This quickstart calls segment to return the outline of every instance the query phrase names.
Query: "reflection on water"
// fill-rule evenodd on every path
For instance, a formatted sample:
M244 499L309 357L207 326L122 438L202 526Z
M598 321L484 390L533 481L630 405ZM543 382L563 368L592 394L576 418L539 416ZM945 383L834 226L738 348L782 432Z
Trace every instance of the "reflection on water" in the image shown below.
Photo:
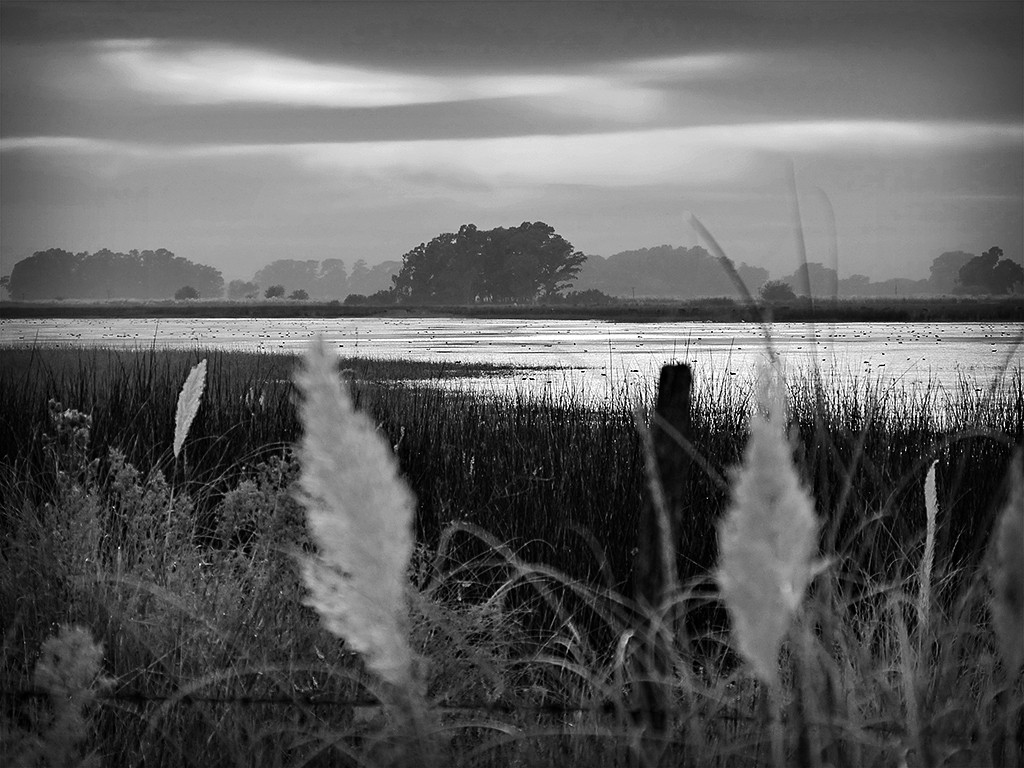
M0 346L30 343L112 347L211 348L298 353L315 334L322 334L341 355L490 363L520 368L496 382L494 378L461 382L482 387L512 386L529 392L574 389L598 396L634 389L648 389L662 364L674 360L692 363L698 377L702 368L715 376L749 377L764 353L765 342L758 326L748 323L677 322L665 323L614 323L595 321L358 318L354 319L160 319L0 320ZM961 375L986 388L1006 367L1021 368L1020 324L999 323L779 323L772 328L774 346L792 368L816 367L849 379L878 381L903 387L955 385Z

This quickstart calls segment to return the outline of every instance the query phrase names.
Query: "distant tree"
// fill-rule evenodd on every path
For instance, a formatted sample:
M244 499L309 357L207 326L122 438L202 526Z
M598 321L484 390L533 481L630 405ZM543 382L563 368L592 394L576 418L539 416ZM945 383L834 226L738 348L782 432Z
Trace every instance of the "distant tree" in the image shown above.
M484 268L483 245L483 235L473 224L461 226L459 233L442 233L427 243L422 243L403 255L402 269L393 278L394 292L398 300L417 303L460 303L473 301L480 290L480 272Z
M959 270L959 283L967 290L973 292L996 294L1005 294L1015 291L1018 283L1024 282L1024 271L1018 263L1008 259L1001 259L1003 252L1000 247L992 247L981 255L973 258Z
M256 297L259 292L259 287L257 283L248 281L238 280L232 280L227 287L227 295L229 299L251 299Z
M791 287L795 286L794 292L805 295L808 286L812 296L836 296L838 292L838 276L835 270L817 262L808 262L800 265L786 281Z
M935 258L930 268L930 274L929 281L935 293L944 294L952 294L959 284L959 273L962 267L975 258L974 254L958 251L945 252Z
M689 248L661 245L654 247L621 252L608 257L589 255L581 267L574 284L575 291L595 289L612 296L623 297L693 298L719 296L738 296L738 290L719 261L700 245ZM768 270L741 263L734 266L742 281L749 286L759 286L769 279Z
M342 303L346 306L350 306L363 305L367 304L367 296L363 294L356 294L354 293L347 296Z
M569 291L564 298L563 303L572 306L606 306L618 303L618 299L595 289L590 289L583 291Z
M993 269L993 285L999 288L996 293L1021 293L1024 289L1024 268L1019 264L1009 259L1002 259Z
M277 284L279 285L273 285L267 288L263 296L268 299L285 297L285 289L283 285Z
M213 297L221 295L224 287L223 278L219 270L178 257L163 248L152 251L131 250L128 254L102 249L92 254L83 252L75 254L59 249L40 251L14 265L10 279L11 297L23 299L81 298L90 299L124 298L151 299L170 298L182 285L190 285L204 296Z
M367 290L367 281L369 278L370 270L365 260L359 258L353 265L348 280L348 288L351 293L364 293L373 292Z
M587 257L554 232L554 228L542 222L523 222L518 228L498 228L485 233L483 278L480 293L494 300L532 301L537 299L546 300L559 294L573 283Z
M770 303L786 301L792 301L797 298L793 289L789 283L783 280L769 280L762 285L759 291L760 298L766 303Z
M310 294L320 297L344 297L349 292L348 279L344 260L332 258L323 260L320 264L320 272L315 287L315 293Z
M191 300L201 298L199 293L193 286L186 285L177 290L174 295L175 300Z
M309 295L304 289L298 289L289 294L288 298L292 300L305 300L309 299Z
M311 294L315 294L317 290L317 285L321 272L320 262L316 260L298 260L285 259L274 261L256 272L252 280L260 285L289 285L293 290L301 288Z
M866 296L870 294L871 279L867 275L859 274L854 274L839 281L838 285L839 291L839 295L846 297L855 296Z
M393 276L393 290L398 300L425 303L467 303L475 301L518 301L531 302L556 296L572 283L586 257L543 222L523 222L519 227L481 231L471 224L462 225L457 233L443 233L404 254L400 270Z
M33 255L14 264L9 283L9 289L14 300L35 300L62 297L76 297L74 281L74 275L81 260L86 254L73 254L62 249L54 248L44 251L37 251Z

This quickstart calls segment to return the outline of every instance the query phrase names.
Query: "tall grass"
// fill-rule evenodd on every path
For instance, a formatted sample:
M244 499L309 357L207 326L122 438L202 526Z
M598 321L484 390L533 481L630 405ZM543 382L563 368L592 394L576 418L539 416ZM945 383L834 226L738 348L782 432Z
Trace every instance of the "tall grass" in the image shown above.
M448 522L475 522L520 549L527 559L552 564L574 577L598 579L610 570L616 583L627 583L643 482L643 460L634 424L635 401L617 401L594 408L571 396L548 395L535 399L514 393L492 397L429 386L408 387L402 381L437 376L439 367L420 370L388 361L346 360L340 364L352 371L354 403L371 415L394 448L405 476L418 500L416 527L420 541L434 545ZM937 531L937 567L977 563L993 521L993 501L1002 480L992 469L1005 466L1013 446L1024 440L1024 379L1018 368L992 398L967 380L912 392L893 391L871 381L804 376L791 380L789 398L800 471L819 507L828 546L880 573L904 564L905 547L921 539L926 520L920 480L935 460L938 504L944 512ZM215 528L219 500L262 461L284 455L300 434L291 379L297 361L294 357L205 351L166 352L5 350L0 371L0 457L22 477L40 478L28 488L36 495L52 483L41 440L51 398L92 415L92 459L114 445L143 473L159 468L176 487L188 490L197 506L201 532ZM704 575L715 562L714 527L727 503L726 468L737 465L746 441L753 392L737 388L730 378L696 370L691 432L707 469L690 473L686 496L694 501L685 517L683 578ZM175 399L190 369L202 356L208 358L208 387L190 432L188 467L173 465ZM594 557L589 538L595 536L604 556Z
M862 383L833 386L806 376L788 386L796 471L816 503L822 551L834 561L797 609L779 660L774 742L757 679L734 657L725 627L702 621L671 640L665 671L673 705L667 739L655 753L636 751L638 732L631 708L637 648L632 632L643 609L625 596L642 488L642 459L630 402L589 409L571 398L484 397L435 387L408 387L387 377L384 364L352 369L353 400L379 427L418 502L408 641L421 666L428 705L442 713L434 736L439 765L625 765L652 754L663 764L752 765L776 756L805 765L1014 763L1020 742L1024 679L1008 673L989 621L990 588L980 569L998 511L1006 506L1003 486L1011 452L1024 436L1024 387L1019 370L990 398L965 381L938 414L939 389L908 396ZM112 765L395 765L409 760L374 708L317 703L342 698L373 702L373 680L306 607L291 553L313 547L292 490L300 467L287 448L300 434L291 388L292 359L215 353L25 352L3 353L0 399L9 405L2 417L0 596L4 688L30 685L37 650L58 623L87 625L104 644L104 669L120 699L98 699L84 750ZM692 428L705 470L691 473L680 563L688 583L677 599L684 614L718 604L708 578L718 560L715 525L728 505L727 470L742 463L755 396L698 373ZM201 355L208 357L208 387L189 434L187 468L173 463L174 403L185 377ZM924 478L935 461L937 510L932 591L926 622L915 609L926 526ZM24 718L25 706L4 698L7 719ZM157 702L123 697L140 691L165 697ZM249 704L195 700L245 696ZM443 709L469 702L476 710Z

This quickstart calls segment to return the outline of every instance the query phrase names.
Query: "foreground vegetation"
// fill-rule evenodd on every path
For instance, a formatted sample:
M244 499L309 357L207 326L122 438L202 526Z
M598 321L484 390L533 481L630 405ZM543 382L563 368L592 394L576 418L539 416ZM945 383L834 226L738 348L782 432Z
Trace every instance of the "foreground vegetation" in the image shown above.
M60 624L81 624L103 643L103 675L112 681L94 705L83 749L110 765L607 764L753 765L779 758L807 765L1018 765L1024 730L1024 680L999 655L987 614L986 554L1014 446L1024 440L1024 381L1018 369L994 390L965 381L949 389L899 394L865 382L796 381L790 391L798 463L821 517L821 548L832 564L815 583L784 648L780 683L770 708L764 688L730 650L725 619L709 577L718 558L715 526L728 502L727 470L741 461L753 399L726 380L700 380L694 394L692 440L701 457L689 476L680 569L686 585L669 606L682 617L657 669L641 663L636 639L665 616L628 598L644 476L633 403L620 400L595 410L568 396L537 401L511 395L492 399L436 386L410 387L403 380L426 378L402 362L343 360L357 405L377 423L418 500L410 636L433 719L413 743L376 703L388 692L305 606L293 554L312 547L292 485L301 468L289 448L299 436L290 357L233 353L5 350L0 377L2 475L0 606L4 689L29 688L40 647ZM671 694L671 722L661 740L641 740L634 695L637 679L656 673ZM174 457L175 403L189 368L207 358L206 391L183 452ZM923 482L936 461L938 518L928 610L914 612L926 520ZM45 701L7 697L4 749L16 755L48 721ZM432 368L425 377L450 375L453 369Z

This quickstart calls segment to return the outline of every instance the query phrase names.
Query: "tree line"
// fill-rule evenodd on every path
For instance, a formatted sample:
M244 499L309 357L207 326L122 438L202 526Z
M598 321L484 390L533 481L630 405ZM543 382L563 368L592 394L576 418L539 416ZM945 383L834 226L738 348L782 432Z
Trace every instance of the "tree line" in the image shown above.
M687 248L662 245L657 247L626 251L608 257L590 256L579 275L576 286L580 291L593 290L617 297L669 298L738 297L739 291L716 258L701 246ZM741 263L733 267L750 290L755 290L768 279L770 273L765 269Z
M1024 268L1012 259L1004 258L1002 248L992 247L979 256L961 251L946 252L935 258L925 279L894 278L876 282L861 273L840 279L835 269L816 262L810 262L799 267L790 275L782 279L769 281L762 288L762 295L771 300L784 300L802 295L850 297L947 295L1001 295L1024 292Z
M320 261L282 259L276 260L257 271L250 280L232 280L227 287L227 298L232 299L272 298L317 299L340 299L353 295L369 295L390 289L393 276L401 266L399 261L390 260L370 267L363 259L356 260L349 272L343 259L331 258Z
M665 245L623 252L607 257L584 255L544 222L524 222L517 227L481 230L471 223L414 247L398 260L369 266L360 258L349 272L343 259L307 260L278 259L256 271L251 280L233 280L225 287L228 299L284 298L345 299L347 303L463 304L479 302L512 303L606 303L617 298L666 298L737 297L738 291L717 260L702 247L682 248ZM53 249L38 252L15 264L11 274L0 281L14 300L220 298L226 292L220 270L186 260L163 248L123 253L102 249L92 254ZM961 251L946 252L934 259L927 279L896 278L876 282L861 273L840 279L835 269L816 262L807 263L780 280L769 280L768 270L743 263L733 266L750 291L774 301L805 295L851 297L1021 293L1024 289L1024 269L995 246L979 256Z
M14 300L79 299L167 299L188 286L197 297L210 298L220 297L224 290L224 281L220 271L210 266L194 263L165 249L119 252L102 249L91 254L86 252L74 253L57 248L37 252L15 264L7 281L7 287Z

